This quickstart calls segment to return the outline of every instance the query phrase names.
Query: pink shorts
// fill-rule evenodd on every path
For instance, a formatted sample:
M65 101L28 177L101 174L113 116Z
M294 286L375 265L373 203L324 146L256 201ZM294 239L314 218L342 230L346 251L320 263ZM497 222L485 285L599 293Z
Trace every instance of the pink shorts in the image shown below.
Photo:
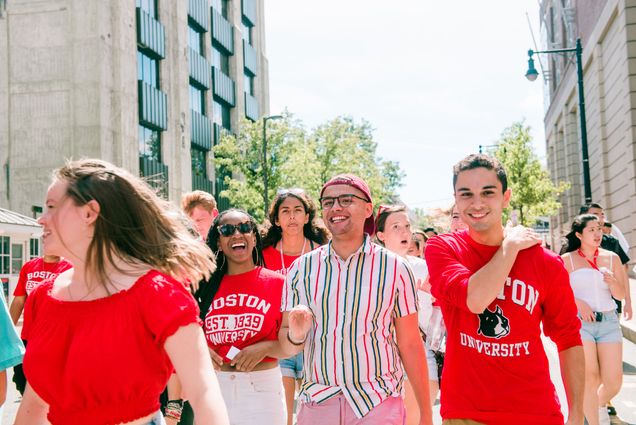
M341 394L318 404L314 402L306 403L302 403L297 418L297 425L316 425L320 424L339 425L405 425L406 421L406 413L402 397L390 397L374 408L366 415L362 418L358 419L353 410L344 396Z

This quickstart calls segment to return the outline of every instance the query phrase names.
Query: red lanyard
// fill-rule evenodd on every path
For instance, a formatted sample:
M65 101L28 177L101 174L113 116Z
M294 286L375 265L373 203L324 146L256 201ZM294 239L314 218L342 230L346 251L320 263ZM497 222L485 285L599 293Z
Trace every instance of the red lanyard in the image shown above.
M598 249L595 250L593 258L593 261L590 261L579 248L577 251L579 255L585 259L590 265L593 269L599 270L599 268L597 264L597 258L599 253Z

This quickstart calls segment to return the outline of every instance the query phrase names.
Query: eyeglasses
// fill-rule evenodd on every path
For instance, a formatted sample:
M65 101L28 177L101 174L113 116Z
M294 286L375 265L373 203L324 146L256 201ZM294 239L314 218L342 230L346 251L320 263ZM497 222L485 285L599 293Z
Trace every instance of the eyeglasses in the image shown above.
M347 208L352 204L353 198L359 199L365 202L371 202L366 199L353 194L343 194L336 197L323 197L319 199L322 209L330 209L334 207L336 199L338 203L342 208Z
M219 234L226 237L232 236L237 230L242 234L248 234L253 231L254 227L251 222L245 222L237 225L231 224L223 224L218 227Z

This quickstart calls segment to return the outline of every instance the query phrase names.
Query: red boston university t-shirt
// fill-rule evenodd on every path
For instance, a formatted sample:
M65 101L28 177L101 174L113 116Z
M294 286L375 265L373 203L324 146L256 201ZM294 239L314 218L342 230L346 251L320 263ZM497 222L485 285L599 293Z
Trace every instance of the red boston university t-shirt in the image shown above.
M439 300L447 330L447 348L442 378L444 385L441 397L441 414L444 419L463 418L494 425L543 425L564 424L554 386L550 380L548 362L541 340L541 324L545 334L553 340L561 351L581 344L580 325L567 271L559 257L537 245L519 252L502 291L482 314L474 314L467 308L467 295L468 279L491 259L499 247L482 245L473 240L466 231L434 237L427 242L426 254L433 296Z
M227 361L226 355L232 346L241 349L260 341L277 339L282 320L282 314L280 310L282 291L284 277L280 274L258 266L252 271L236 275L225 275L205 317L204 326L205 336L209 347L213 349ZM263 361L277 361L268 357Z
M28 261L24 264L20 271L19 279L13 295L16 296L28 296L41 283L49 280L53 280L61 273L72 267L71 263L64 259L54 263L45 262L42 257Z

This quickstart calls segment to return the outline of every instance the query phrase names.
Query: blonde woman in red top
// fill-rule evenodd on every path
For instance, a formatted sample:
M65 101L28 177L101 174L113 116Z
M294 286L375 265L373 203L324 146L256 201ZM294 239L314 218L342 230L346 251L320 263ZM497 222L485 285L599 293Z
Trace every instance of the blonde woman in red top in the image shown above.
M215 268L209 250L189 235L183 226L170 216L168 204L157 197L145 183L124 170L99 160L82 160L69 163L55 172L53 182L47 191L45 212L39 221L43 228L43 245L46 252L67 258L75 267L62 273L53 281L41 284L26 301L24 330L30 345L24 359L24 368L28 384L17 415L16 424L93 425L121 424L140 425L165 423L159 411L159 396L174 368L201 424L227 424L227 417L200 327L196 303L182 282L186 279L197 280Z

